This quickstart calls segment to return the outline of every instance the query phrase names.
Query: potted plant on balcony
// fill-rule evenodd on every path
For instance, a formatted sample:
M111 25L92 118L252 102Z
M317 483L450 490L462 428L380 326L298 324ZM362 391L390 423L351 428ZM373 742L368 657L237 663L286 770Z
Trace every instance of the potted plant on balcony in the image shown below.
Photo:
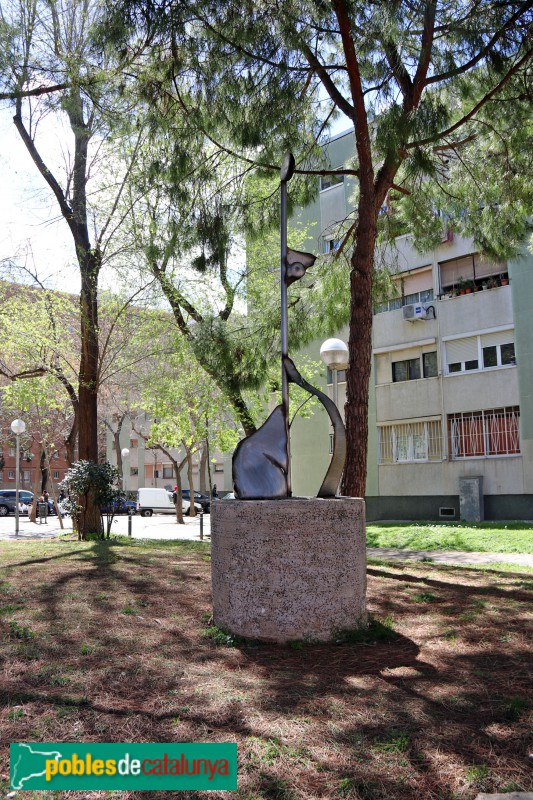
M487 288L492 289L492 288L496 288L499 285L494 277L490 277L487 281Z
M471 280L466 280L465 283L465 294L472 293L474 289L474 282Z
M458 286L459 294L462 295L466 294L466 283L465 279L461 276L458 280Z
M507 286L509 282L507 273L504 273L500 275L500 285L503 286Z

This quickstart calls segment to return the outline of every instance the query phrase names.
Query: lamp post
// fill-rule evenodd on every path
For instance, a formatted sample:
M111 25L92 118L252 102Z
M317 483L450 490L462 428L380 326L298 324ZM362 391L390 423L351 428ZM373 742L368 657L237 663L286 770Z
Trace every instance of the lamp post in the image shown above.
M320 351L320 357L327 367L332 370L333 384L333 402L338 409L338 371L347 369L349 360L348 355L348 347L341 339L332 338L323 342Z
M26 428L24 421L17 419L11 423L11 429L16 436L16 493L15 516L15 534L19 535L19 494L20 472L20 435L23 434Z
M128 457L129 459L130 451L128 448L124 448L121 450L121 454L123 461L122 467L123 479L123 491L126 492L127 488L127 477L126 466L129 466Z

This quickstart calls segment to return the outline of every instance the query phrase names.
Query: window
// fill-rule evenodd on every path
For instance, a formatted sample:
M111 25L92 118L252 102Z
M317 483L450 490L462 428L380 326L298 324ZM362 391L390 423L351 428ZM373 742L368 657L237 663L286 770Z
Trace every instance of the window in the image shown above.
M173 476L173 469L172 465L163 465L163 473L162 477L165 478L172 478Z
M518 406L498 409L454 414L448 416L448 433L450 444L450 451L452 459L474 458L520 454L519 425L519 419L520 415Z
M440 419L387 425L378 427L378 464L386 464L435 461L442 461L443 455L441 424Z
M483 367L487 368L508 365L516 365L514 342L502 345L490 345L483 348Z
M345 175L326 175L320 177L320 191L323 191L337 185L344 184ZM342 169L342 166L337 168Z
M438 375L438 370L437 355L436 351L432 351L412 359L398 361L392 363L392 376L393 382L398 382L419 379L423 376L424 378L435 377Z
M224 466L221 464L215 464L215 468L214 469L215 473L223 473L224 471Z
M9 456L13 457L14 455L15 457L15 447L11 446L9 448Z
M8 473L8 480L14 480L15 478L15 471L13 470L9 470Z
M421 377L420 366L420 358L418 357L414 359L395 362L392 363L392 370L393 382L397 382L418 379Z
M438 376L438 372L437 355L436 350L431 352L425 353L422 355L423 363L423 372L424 378L434 377Z
M4 477L3 472L3 470L0 470L0 481L3 481Z
M30 471L28 470L23 470L22 474L23 482L29 482L30 480Z
M514 333L512 329L445 341L447 373L458 373L472 370L496 368L516 365L514 339Z
M138 474L138 468L136 467L130 467L130 476L137 476Z
M434 294L433 289L428 289L426 290L412 293L404 296L403 301L403 305L407 305L428 302L432 301L434 298Z
M334 239L324 239L322 243L322 252L325 254L336 251L340 246L340 240Z
M60 476L59 475L59 471L55 470L54 472L53 470L53 479L58 480Z
M459 258L439 263L441 292L445 294L461 289L465 282L470 282L470 287L478 289L499 285L508 279L508 268L505 262L492 261L484 259L481 255L475 253Z

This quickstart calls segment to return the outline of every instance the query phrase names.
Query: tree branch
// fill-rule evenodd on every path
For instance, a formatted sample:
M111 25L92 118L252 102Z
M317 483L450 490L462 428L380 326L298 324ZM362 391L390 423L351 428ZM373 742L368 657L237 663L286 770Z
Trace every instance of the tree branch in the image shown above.
M473 117L489 100L503 88L508 81L533 55L533 47L516 63L495 87L490 91L472 108L470 112L449 128L431 137L413 142L408 143L403 146L406 150L430 144L449 135L451 133L461 127Z
M347 116L353 120L354 116L354 108L346 99L337 88L324 66L318 59L305 42L302 46L302 51L306 58L309 64L320 79L323 85L334 104Z
M64 83L51 86L41 86L34 89L24 91L20 90L15 92L4 92L0 93L0 100L17 100L28 97L36 97L60 91L62 91L71 87L71 83Z

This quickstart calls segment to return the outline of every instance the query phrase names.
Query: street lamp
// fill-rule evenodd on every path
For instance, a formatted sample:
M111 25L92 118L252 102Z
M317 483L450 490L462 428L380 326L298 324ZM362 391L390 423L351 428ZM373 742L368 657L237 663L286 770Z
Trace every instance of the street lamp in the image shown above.
M25 422L19 419L15 419L11 424L11 429L16 436L16 493L15 516L15 534L19 535L19 494L20 472L20 435L23 434L26 428Z
M122 470L123 474L123 491L126 492L127 488L127 475L126 468L129 464L128 459L131 451L127 448L123 448L121 451L121 455L123 460Z
M333 401L336 407L338 407L338 371L347 369L349 360L348 355L348 347L341 339L332 338L323 342L320 351L320 357L327 367L332 371L333 381Z

